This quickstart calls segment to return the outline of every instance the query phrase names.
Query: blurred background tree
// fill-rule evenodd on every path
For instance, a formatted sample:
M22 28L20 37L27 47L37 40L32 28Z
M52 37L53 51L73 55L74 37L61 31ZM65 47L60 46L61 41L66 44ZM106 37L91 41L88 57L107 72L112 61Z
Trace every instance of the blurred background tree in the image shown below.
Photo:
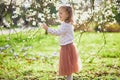
M120 1L118 0L86 0L82 1L82 0L74 2L76 1L72 0L68 0L67 2L72 5L75 11L75 18L77 22L77 24L75 26L75 30L90 31L103 31L118 32L120 31L120 8L119 10L120 5Z
M11 28L14 27L23 27L34 26L34 27L38 26L39 23L44 22L49 23L47 24L52 25L56 24L57 21L58 23L57 14L57 10L60 5L68 4L72 6L74 10L75 18L74 18L76 22L75 26L75 30L88 31L104 31L115 32L119 32L120 30L120 1L118 0L81 0L77 1L79 0L1 0L0 3L0 26L3 27Z
M37 26L39 22L45 22L50 23L51 19L53 22L56 17L56 10L54 4L55 0L41 0L43 1L39 0L12 0L6 1L4 0L4 1L0 1L1 2L0 5L1 6L2 6L0 10L0 18L2 24L1 25L1 26L3 25L7 26L7 27L13 26L17 26L17 27L25 25L27 26L29 25L33 26ZM10 25L8 26L9 25L5 25L6 22ZM4 23L4 21L4 20L7 21Z

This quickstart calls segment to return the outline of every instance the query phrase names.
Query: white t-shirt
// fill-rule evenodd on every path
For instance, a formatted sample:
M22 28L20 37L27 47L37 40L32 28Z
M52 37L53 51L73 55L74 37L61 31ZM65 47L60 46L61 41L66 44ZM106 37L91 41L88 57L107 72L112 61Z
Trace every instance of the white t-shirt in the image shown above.
M60 45L64 45L72 43L74 39L74 30L71 24L63 22L64 23L61 23L60 27L57 29L48 28L47 32L48 30L48 34L49 33L53 35L60 36Z

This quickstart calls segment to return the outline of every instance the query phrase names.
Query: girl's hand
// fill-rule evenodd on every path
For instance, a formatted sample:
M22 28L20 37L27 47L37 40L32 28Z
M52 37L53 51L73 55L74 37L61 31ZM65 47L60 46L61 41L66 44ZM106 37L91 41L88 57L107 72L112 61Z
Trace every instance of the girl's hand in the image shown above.
M42 24L43 28L43 29L47 30L48 28L48 26L44 23Z

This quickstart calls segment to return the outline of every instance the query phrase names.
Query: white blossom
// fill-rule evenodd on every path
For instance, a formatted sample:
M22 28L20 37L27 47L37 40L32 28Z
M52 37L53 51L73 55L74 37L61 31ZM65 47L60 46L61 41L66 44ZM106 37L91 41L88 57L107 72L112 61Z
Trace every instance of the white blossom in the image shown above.
M41 20L42 21L44 22L45 20L46 19L42 17Z
M26 8L29 8L31 5L29 1L27 0L23 3L23 5L22 6Z
M38 18L40 18L44 17L44 14L43 13L39 13L38 16Z
M13 15L12 17L13 19L18 17L17 13L16 15Z
M33 11L32 13L32 17L33 16L37 14L37 11Z
M36 21L33 21L32 24L34 26L36 26Z
M54 12L52 15L52 18L56 18L56 14Z

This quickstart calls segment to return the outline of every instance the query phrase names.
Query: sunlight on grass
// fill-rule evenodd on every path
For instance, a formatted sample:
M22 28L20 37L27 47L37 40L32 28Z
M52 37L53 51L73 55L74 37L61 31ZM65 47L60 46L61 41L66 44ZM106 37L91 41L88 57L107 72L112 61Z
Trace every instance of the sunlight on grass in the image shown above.
M29 80L48 80L62 79L58 75L57 69L58 71L59 49L60 49L58 37L53 36L49 34L47 35L45 35L43 30L38 31L38 32L34 30L33 32L31 29L31 31L24 33L18 33L18 37L16 34L11 34L9 38L8 35L0 35L0 79L5 80L16 80L14 79L20 80L24 80L22 79ZM76 74L74 74L74 80L89 79L93 79L97 80L101 79L110 80L119 80L120 72L119 73L120 67L120 54L119 47L120 49L119 41L120 41L119 37L120 33L105 33L106 39L107 42L105 46L100 52L101 53L96 54L99 49L100 49L104 42L102 35L102 33L85 33L83 34L81 39L79 43L79 37L80 33L76 31L75 36L75 43L77 46L80 53L80 56L83 64L83 68L81 72ZM33 37L33 33L37 33L34 35Z

